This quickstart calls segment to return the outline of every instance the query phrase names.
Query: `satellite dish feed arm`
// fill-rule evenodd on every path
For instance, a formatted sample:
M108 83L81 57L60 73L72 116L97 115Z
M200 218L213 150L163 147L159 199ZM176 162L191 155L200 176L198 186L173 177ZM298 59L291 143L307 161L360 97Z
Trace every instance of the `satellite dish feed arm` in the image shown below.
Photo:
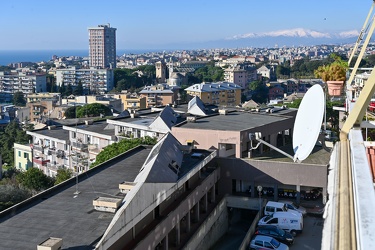
M285 152L279 149L271 144L267 142L262 139L261 138L261 134L260 132L256 132L255 135L255 140L256 140L260 143L264 144L269 147L288 157L292 159L295 162L300 162L296 157L296 159L292 156ZM254 138L254 136L252 135L250 135L250 138Z

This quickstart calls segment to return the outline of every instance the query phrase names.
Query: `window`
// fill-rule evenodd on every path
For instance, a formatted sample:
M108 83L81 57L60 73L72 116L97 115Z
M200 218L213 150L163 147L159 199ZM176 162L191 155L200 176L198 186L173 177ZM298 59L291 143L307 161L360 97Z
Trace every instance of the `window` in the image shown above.
M277 208L276 211L278 212L282 212L283 210L281 208Z
M266 206L266 211L269 212L274 212L274 208L269 206Z
M21 151L18 151L18 157L21 157Z
M269 242L264 242L264 247L267 247L271 249L275 249L274 248Z
M269 224L278 224L278 218L274 218L272 219L268 222L266 223Z
M260 246L263 247L263 242L261 241L257 241L256 239L255 244L256 246Z
M19 167L21 170L22 166L21 168L21 163L19 161Z
M24 153L24 158L28 158L28 153Z

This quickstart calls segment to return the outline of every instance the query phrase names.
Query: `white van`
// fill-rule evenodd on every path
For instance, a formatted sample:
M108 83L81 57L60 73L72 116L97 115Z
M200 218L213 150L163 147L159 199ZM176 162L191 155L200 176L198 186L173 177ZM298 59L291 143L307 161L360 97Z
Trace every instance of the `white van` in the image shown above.
M303 217L304 216L306 215L306 209L301 207L301 208L298 207L294 205L294 203L290 201L278 201L280 202L273 201L269 201L264 208L264 215L270 215L274 213L275 212L284 212L301 213Z
M264 209L264 215L271 215L276 212L289 212L294 213L297 215L303 216L298 211L294 210L289 210L287 204L280 202L268 201Z
M288 212L276 212L271 215L267 216L266 216L260 219L258 223L259 226L264 225L276 225L280 227L282 229L289 232L294 236L299 232L302 232L303 228L303 217L298 213L299 214Z
M287 212L288 210L285 204L277 202L272 201L268 201L264 209L264 215L271 215L275 212Z

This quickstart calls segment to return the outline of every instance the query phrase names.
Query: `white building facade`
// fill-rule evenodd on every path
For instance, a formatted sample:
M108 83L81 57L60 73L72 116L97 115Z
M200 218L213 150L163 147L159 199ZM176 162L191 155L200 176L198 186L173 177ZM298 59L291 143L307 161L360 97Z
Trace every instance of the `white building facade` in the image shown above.
M66 87L69 83L73 88L77 86L80 81L84 89L85 89L91 93L96 93L100 94L105 93L113 89L114 85L114 76L113 69L97 69L92 67L89 69L78 69L74 67L72 67L65 69L56 69L56 82L57 86L61 86L63 82Z

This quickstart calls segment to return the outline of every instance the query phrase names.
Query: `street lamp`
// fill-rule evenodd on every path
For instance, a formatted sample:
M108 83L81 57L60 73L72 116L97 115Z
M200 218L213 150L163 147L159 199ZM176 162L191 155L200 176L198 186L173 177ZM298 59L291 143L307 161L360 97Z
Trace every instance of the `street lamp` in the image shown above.
M262 191L263 187L260 185L258 185L257 188L259 196L259 210L261 213L261 206L262 208L261 203L261 199Z

